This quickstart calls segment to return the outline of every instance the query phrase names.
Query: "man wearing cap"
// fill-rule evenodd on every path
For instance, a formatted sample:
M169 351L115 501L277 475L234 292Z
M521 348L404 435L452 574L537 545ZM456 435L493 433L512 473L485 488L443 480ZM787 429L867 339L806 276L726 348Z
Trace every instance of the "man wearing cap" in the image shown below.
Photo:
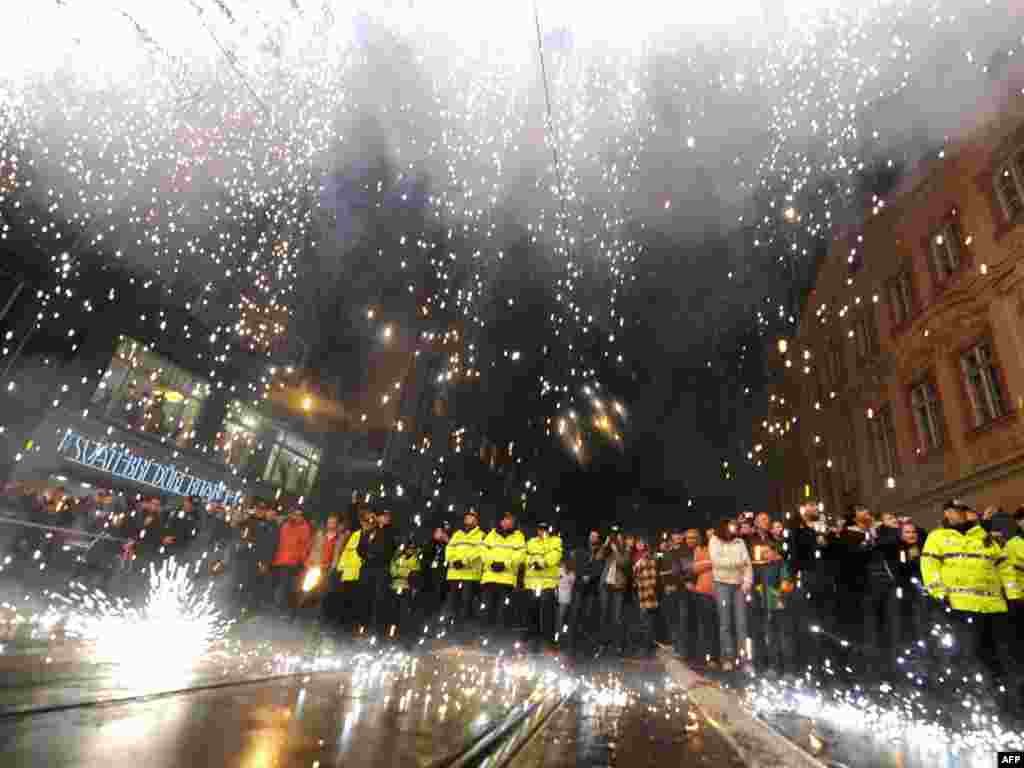
M487 623L493 632L497 626L506 631L511 628L511 597L515 587L518 571L526 556L526 542L524 534L517 528L514 514L508 510L502 517L497 528L489 532L483 541L481 588Z
M1019 705L1016 669L1010 659L1007 613L1008 607L1003 593L1009 574L1005 567L1006 555L994 537L978 522L977 515L969 505L956 498L946 503L943 511L944 527L931 532L927 538L921 559L921 570L925 588L931 596L947 604L957 624L957 638L960 643L959 656L962 663L970 664L979 662L979 657L999 660L997 674L1002 673L1014 709Z
M528 540L526 547L526 566L524 582L524 590L532 599L531 622L531 629L534 635L533 647L536 652L542 650L543 646L554 642L556 592L559 582L559 568L562 558L562 543L559 535L550 533L550 526L545 522L537 522L536 535Z
M475 508L469 508L463 516L463 527L452 535L446 546L445 553L447 568L448 592L446 602L445 616L452 624L456 632L463 632L473 615L473 605L477 595L481 577L484 533L479 526L479 518Z

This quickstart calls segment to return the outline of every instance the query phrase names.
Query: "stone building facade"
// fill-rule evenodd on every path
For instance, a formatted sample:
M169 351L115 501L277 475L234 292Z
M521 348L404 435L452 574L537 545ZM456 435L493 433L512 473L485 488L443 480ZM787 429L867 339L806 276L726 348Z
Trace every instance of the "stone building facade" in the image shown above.
M772 353L787 374L776 398L788 401L774 420L783 507L813 497L835 513L855 501L913 516L925 525L937 522L943 500L960 496L980 506L994 504L1013 509L1024 503L1024 239L1024 101L1019 97L1003 100L995 117L989 117L910 175L889 200L879 202L859 224L834 240L819 273L796 334Z

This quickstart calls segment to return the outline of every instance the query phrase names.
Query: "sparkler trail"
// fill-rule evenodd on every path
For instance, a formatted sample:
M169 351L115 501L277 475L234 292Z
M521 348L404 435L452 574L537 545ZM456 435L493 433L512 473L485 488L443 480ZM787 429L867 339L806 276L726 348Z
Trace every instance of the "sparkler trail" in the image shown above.
M623 341L632 320L622 308L643 261L642 225L672 230L688 227L686 193L696 165L715 169L715 186L727 204L723 217L753 225L758 249L784 269L811 260L815 244L839 226L855 195L857 174L903 138L892 118L906 119L907 99L925 98L934 50L955 44L964 54L945 74L965 84L983 80L991 51L1020 47L1005 32L1006 6L993 2L895 0L867 5L809 1L783 15L749 1L677 12L672 6L608 13L578 3L538 4L546 78L540 82L533 15L516 8L483 11L469 3L392 3L357 15L333 2L309 9L281 0L250 5L203 0L167 5L142 3L64 3L12 14L8 34L12 47L0 85L0 239L46 254L62 288L43 298L41 322L77 345L77 328L66 327L81 259L97 250L153 273L178 300L213 318L214 334L194 342L215 388L225 382L224 367L236 345L269 356L293 330L303 251L318 247L316 222L324 217L343 222L360 214L326 194L340 154L354 158L365 152L351 129L361 116L374 115L394 168L360 193L368 209L423 203L449 235L447 247L435 242L421 218L404 219L393 244L420 310L412 335L459 336L443 375L454 384L478 381L494 278L510 244L510 217L550 254L557 311L548 321L565 370L540 377L537 388L553 419L585 406L582 388L596 381L596 361L629 367ZM758 324L793 323L789 303L774 296ZM268 395L272 380L243 394L254 402ZM765 203L756 221L746 221L754 197ZM353 234L339 223L342 259ZM722 286L740 282L730 268ZM16 352L6 343L0 359Z

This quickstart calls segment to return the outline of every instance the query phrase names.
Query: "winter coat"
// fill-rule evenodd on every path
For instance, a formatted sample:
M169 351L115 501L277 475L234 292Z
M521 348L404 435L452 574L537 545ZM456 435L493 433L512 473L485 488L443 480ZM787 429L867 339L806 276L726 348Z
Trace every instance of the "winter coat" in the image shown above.
M280 528L277 549L272 562L272 566L293 566L305 564L312 543L313 531L311 524L304 519L300 521L287 520Z
M643 556L633 565L634 583L640 608L646 610L655 610L658 606L657 585L658 587L657 568L654 559L649 556Z
M577 577L575 583L575 589L580 592L589 593L598 589L605 566L604 561L599 557L600 547L589 546L577 555L576 562Z
M696 579L693 570L694 557L690 549L685 544L678 547L674 547L666 552L660 562L659 574L664 591L670 594L686 588L688 582L692 582Z
M362 559L359 553L359 546L362 536L367 533L362 529L356 531L349 536L345 542L337 566L337 570L343 583L353 583L359 580L362 563Z
M741 539L734 539L727 542L714 537L709 546L709 553L712 564L713 582L738 586L742 585L749 588L752 583L752 569L746 543Z
M624 547L620 548L614 542L609 542L603 545L599 553L600 557L606 564L601 576L601 583L604 588L620 591L628 588L631 570L630 554Z
M456 581L479 582L482 574L482 560L484 552L484 532L477 526L470 531L460 529L453 534L446 547L445 555L448 566L447 577L448 581ZM455 563L461 563L461 568L456 567Z
M687 588L692 592L708 595L713 595L713 568L707 548L703 547L697 547L693 552L693 571L696 577L695 581L687 584Z
M562 559L562 542L560 536L553 534L543 537L537 536L530 538L527 542L525 566L524 588L531 591L557 589L559 578L559 569Z
M481 584L491 583L509 586L515 586L520 568L526 560L526 540L524 534L516 528L507 532L496 529L489 532L483 540L482 547L482 569ZM496 571L493 566L500 563Z
M336 569L343 547L343 538L341 530L334 533L334 544L329 563L324 564L325 550L328 546L328 531L319 529L314 536L307 560L307 564L312 567L323 567L327 572Z
M390 525L373 529L360 538L358 546L359 555L363 560L361 575L368 572L389 571L391 562L398 548L397 535L393 526Z

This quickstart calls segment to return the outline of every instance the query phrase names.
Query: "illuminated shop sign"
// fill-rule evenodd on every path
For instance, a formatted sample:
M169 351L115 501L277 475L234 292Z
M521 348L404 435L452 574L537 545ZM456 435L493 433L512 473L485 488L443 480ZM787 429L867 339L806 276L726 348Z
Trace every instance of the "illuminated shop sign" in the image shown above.
M95 440L68 428L64 433L57 447L57 453L63 458L74 463L121 478L153 487L161 491L182 496L198 496L209 502L234 502L241 496L241 492L233 492L222 481L214 482L180 471L175 464L158 462L135 454L126 447Z

